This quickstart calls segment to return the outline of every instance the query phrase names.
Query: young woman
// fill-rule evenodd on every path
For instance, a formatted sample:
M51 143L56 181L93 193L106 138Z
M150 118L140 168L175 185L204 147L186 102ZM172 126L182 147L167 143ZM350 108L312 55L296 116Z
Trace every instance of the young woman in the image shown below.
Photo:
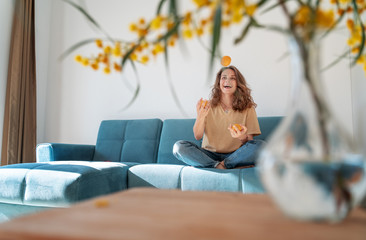
M203 139L202 148L191 142L182 140L175 143L173 150L173 154L180 160L191 166L206 168L212 168L227 169L254 165L257 157L258 150L263 142L260 140L254 140L253 137L261 134L260 128L255 110L256 105L251 96L251 92L243 76L235 66L229 66L221 69L217 74L215 83L212 89L210 101L206 102L200 98L196 106L197 112L197 117L193 129L194 135L197 140Z

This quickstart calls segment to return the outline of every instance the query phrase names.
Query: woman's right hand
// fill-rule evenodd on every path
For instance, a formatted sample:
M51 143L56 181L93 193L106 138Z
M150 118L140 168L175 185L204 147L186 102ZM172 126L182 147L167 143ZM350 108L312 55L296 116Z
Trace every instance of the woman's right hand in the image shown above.
M207 101L206 104L202 101L205 101L201 98L197 103L196 108L197 112L197 116L193 129L194 135L197 140L203 139L202 138L204 134L205 124L205 119L208 114L210 107L210 102L206 100Z
M210 107L210 102L207 100L201 98L197 103L196 107L197 113L197 118L204 119L208 114Z

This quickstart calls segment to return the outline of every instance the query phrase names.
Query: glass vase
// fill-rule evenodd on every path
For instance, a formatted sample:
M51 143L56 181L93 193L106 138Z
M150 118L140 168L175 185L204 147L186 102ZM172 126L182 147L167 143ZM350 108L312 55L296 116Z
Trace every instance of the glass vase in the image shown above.
M260 153L259 162L259 170L263 185L274 201L284 213L290 217L301 220L336 222L344 219L352 208L359 204L366 191L366 181L365 162L361 154L355 152L350 138L334 117L325 99L322 83L320 79L319 58L319 41L302 42L293 38L289 41L292 69L292 100L288 113Z

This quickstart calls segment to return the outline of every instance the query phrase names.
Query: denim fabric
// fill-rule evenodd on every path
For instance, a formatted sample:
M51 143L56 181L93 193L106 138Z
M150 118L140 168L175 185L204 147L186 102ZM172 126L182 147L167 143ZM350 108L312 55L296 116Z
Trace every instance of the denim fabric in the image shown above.
M176 158L184 162L189 165L196 167L207 168L212 168L216 167L219 162L223 161L225 167L229 169L242 166L255 165L258 154L260 148L265 141L257 139L255 140L250 140L235 151L231 153L220 153L212 152L202 148L191 142L182 140L175 143L173 149L173 153Z

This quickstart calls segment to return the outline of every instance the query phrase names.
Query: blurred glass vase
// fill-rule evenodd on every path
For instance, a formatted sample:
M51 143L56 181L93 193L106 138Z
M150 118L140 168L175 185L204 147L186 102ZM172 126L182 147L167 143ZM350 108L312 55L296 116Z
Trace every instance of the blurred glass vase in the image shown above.
M289 44L291 55L293 88L291 105L289 111L260 154L259 167L261 178L264 186L274 201L286 215L301 220L335 222L343 220L352 208L359 204L366 191L366 179L365 162L362 156L354 151L350 138L333 116L324 97L324 92L320 78L319 59L319 43L315 40L305 42L291 37Z

